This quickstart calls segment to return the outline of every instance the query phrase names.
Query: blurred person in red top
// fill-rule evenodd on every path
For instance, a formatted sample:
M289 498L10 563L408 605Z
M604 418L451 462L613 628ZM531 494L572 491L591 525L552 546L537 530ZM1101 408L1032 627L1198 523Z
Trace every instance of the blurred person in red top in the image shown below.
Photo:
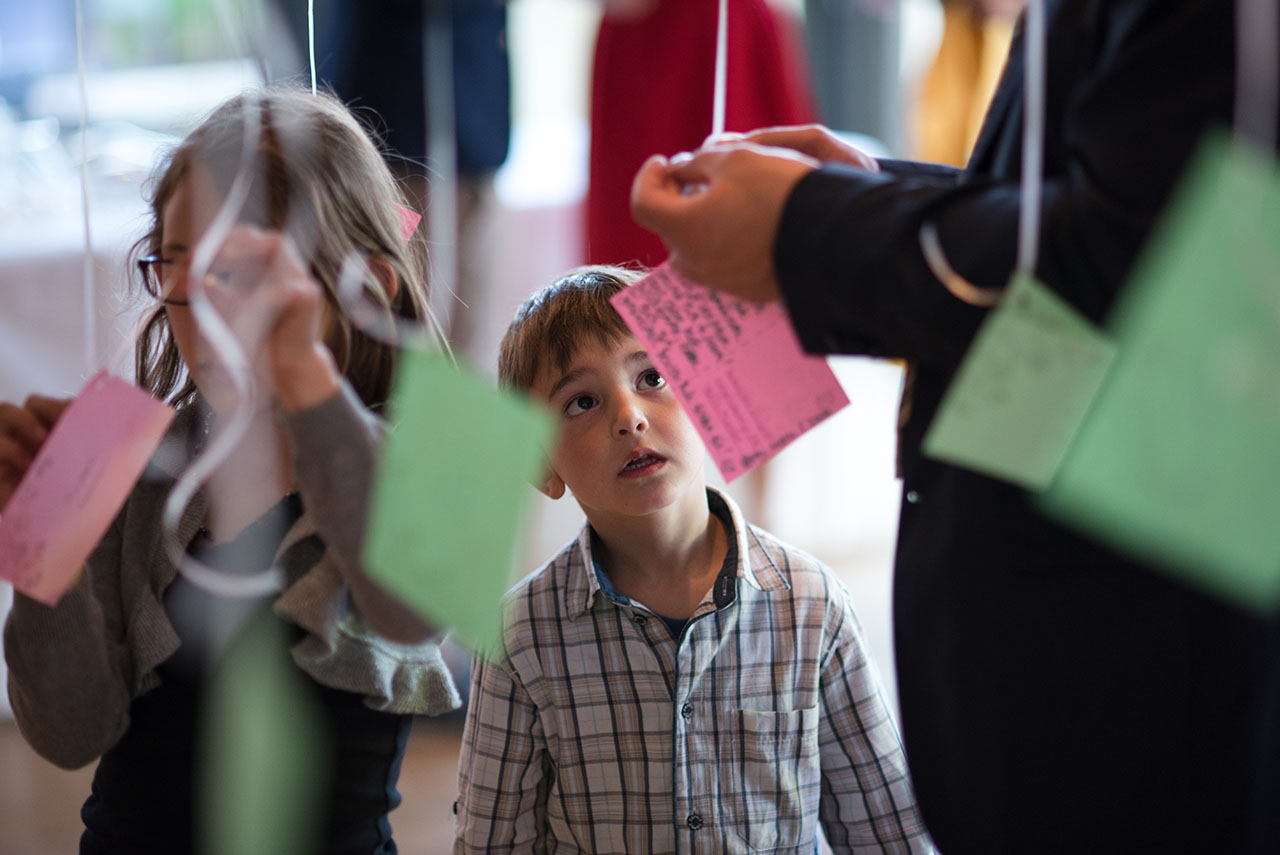
M659 238L633 223L629 208L631 182L641 164L654 152L672 153L697 148L711 132L719 0L606 0L595 48L592 81L590 163L586 219L586 260L590 263L639 263L655 267L668 253ZM768 0L734 0L728 6L725 131L744 131L764 125L816 122L817 113L800 27L792 15Z

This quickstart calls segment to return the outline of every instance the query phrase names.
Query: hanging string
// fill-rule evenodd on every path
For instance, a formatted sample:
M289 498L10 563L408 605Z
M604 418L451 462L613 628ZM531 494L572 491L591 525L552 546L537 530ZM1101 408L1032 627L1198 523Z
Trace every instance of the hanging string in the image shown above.
M1019 225L1017 267L1019 271L1033 277L1038 256L1042 190L1046 100L1045 85L1046 48L1047 41L1045 0L1030 0L1027 6L1025 49L1025 86L1021 197Z
M261 106L252 95L245 97L244 142L240 163L227 195L210 226L193 251L190 273L190 309L203 338L211 345L232 381L238 405L228 414L219 413L219 426L206 449L186 468L166 498L162 521L167 554L184 577L203 589L225 597L262 597L280 590L285 582L281 568L274 566L255 574L227 574L193 559L178 536L179 524L196 494L233 453L250 428L260 394L248 358L236 336L209 300L204 284L210 268L239 217L251 184L261 130ZM269 327L279 309L250 297L241 314L263 329ZM297 223L280 228L296 245L301 258L310 258L319 234L298 234ZM422 334L439 328L401 322L410 329L393 327L391 331L397 341L408 343L422 340ZM341 280L367 280L368 262L358 257L343 264ZM214 0L225 26L232 20L223 0ZM355 300L371 308L374 304L363 295L357 281ZM452 119L451 75L443 80L451 94L446 106ZM309 39L314 68L314 25L309 24ZM298 146L316 142L303 134L292 142ZM289 210L301 209L304 205L300 198L288 206ZM452 151L452 120L447 125L449 147ZM265 56L257 55L259 67L266 69ZM228 28L228 37L234 39L236 32ZM445 67L451 71L451 59Z
M260 396L248 357L237 336L210 301L205 284L211 268L233 227L237 224L250 189L262 131L260 102L253 93L246 93L243 103L244 129L240 162L227 194L207 230L193 249L188 279L190 310L203 339L211 346L229 378L238 404L228 414L219 414L219 428L204 451L187 466L166 498L162 519L166 553L182 575L198 587L224 597L262 597L284 588L284 574L276 565L254 574L227 574L192 558L178 538L180 522L192 500L220 466L234 454L251 426ZM270 328L281 309L270 299L269 288L256 291L241 308L236 324L250 323L260 335ZM213 0L229 41L238 46L249 45L266 80L268 67L260 38L241 39L225 0ZM319 239L317 223L305 227L310 231L300 231L300 223L285 224L280 230L295 244L302 258L310 258ZM286 151L316 143L304 130L284 136L287 129L275 128ZM301 190L295 189L285 210L297 210L304 206ZM251 342L261 336L247 335Z
M84 241L83 271L85 361L85 378L91 376L97 370L96 317L96 295L90 221L88 159L88 100L85 62L84 13L82 0L75 0L75 32L79 102L80 142L80 178Z
M1024 24L1023 156L1022 161L1016 270L1034 276L1038 253L1043 177L1046 96L1045 91L1045 68L1047 48L1047 33L1045 0L1028 0ZM919 243L923 257L931 272L953 296L969 304L982 307L993 307L1001 302L1006 288L984 288L973 284L956 272L947 259L935 225L926 219L919 230Z
M238 20L227 0L212 0L212 8L217 18L224 37L235 54L248 55L253 60L263 81L271 79L270 69L262 45L262 39L253 39L244 32L249 28L240 25L245 21L242 15Z
M177 536L183 515L195 495L218 469L235 451L241 439L247 434L258 395L248 358L232 330L210 301L205 285L206 277L223 243L236 223L248 194L260 133L260 110L256 98L246 95L244 110L244 143L237 171L227 195L206 232L194 248L188 277L190 309L202 336L212 347L232 383L238 403L212 438L208 447L183 471L166 498L162 516L165 545L170 559L184 577L202 589L223 597L257 597L269 594L283 587L283 572L274 565L261 572L250 574L230 574L219 571L194 559Z
M458 274L456 244L458 237L456 198L458 193L452 23L451 10L443 6L442 0L423 0L423 62L422 69L423 107L428 133L424 143L434 167L429 169L434 187L428 196L432 214L427 220L427 242L430 247L431 293L444 292L456 297L451 286ZM417 322L398 317L388 307L377 304L366 294L366 283L379 288L366 253L353 250L343 259L336 288L337 298L353 325L372 338L391 346L442 352L456 365L456 360L439 319L430 305L424 306L425 321ZM312 36L312 54L314 63L314 40Z
M1280 47L1276 41L1280 26L1280 14L1275 0L1236 0L1236 15L1238 51L1234 133L1237 143L1249 140L1264 151L1271 152L1275 149L1277 117L1280 111Z
M966 303L985 308L989 308L999 305L1003 298L1004 289L982 288L971 283L952 268L943 250L936 226L930 221L925 221L920 228L919 239L922 254L931 272L951 294Z
M719 136L725 132L725 123L727 82L727 0L719 0L713 90L712 136Z
M424 0L423 73L424 114L427 124L426 151L432 174L431 186L427 196L426 222L431 276L429 292L444 293L457 300L455 288L459 274L458 244L459 232L457 201L459 184L458 179L454 77L452 0ZM428 317L435 333L441 332L434 315L429 312ZM440 340L447 351L444 335L440 334Z
M426 226L429 251L430 293L441 293L457 299L453 286L459 276L457 205L458 183L454 82L452 12L448 0L423 0L422 85L427 132L424 142L430 165L426 170L431 177ZM426 319L422 322L407 321L367 297L365 283L381 288L370 268L368 255L353 250L344 258L336 288L338 299L354 325L370 337L392 346L443 353L457 365L439 318L430 305L425 306Z
M312 95L317 95L317 74L316 51L314 6L314 0L308 0L307 14L308 18L308 44L311 90Z
M180 574L202 589L222 597L261 597L283 588L283 572L274 566L255 574L226 574L193 558L178 535L182 518L197 493L224 462L229 459L249 429L257 394L247 356L228 325L209 301L204 281L222 244L237 221L249 191L260 132L260 111L255 95L247 93L243 104L244 136L240 161L226 196L210 224L193 249L188 277L190 310L200 334L226 368L238 405L220 420L219 429L205 449L185 468L167 495L162 513L162 537L167 555ZM238 48L259 43L242 37L224 0L212 2L228 41ZM258 66L265 80L268 68L263 54L254 50Z
M1280 48L1276 37L1280 30L1280 13L1274 0L1238 0L1235 4L1237 48L1236 86L1232 145L1241 157L1256 158L1259 151L1270 160L1274 158L1277 122L1280 117ZM1261 228L1272 184L1266 180L1255 183L1239 202L1242 209L1250 209L1256 227L1251 233L1239 237L1246 264L1250 266L1252 275L1246 277L1246 282L1276 319L1280 322L1280 295L1275 286L1275 273L1280 262L1272 236L1263 233Z
M338 300L353 325L372 338L392 346L430 352L440 351L456 366L457 360L446 339L444 331L436 315L429 306L425 307L426 318L423 322L411 321L397 316L388 307L377 304L366 293L366 284L376 288L381 287L371 269L367 255L353 250L345 257L341 266L336 289Z
M263 79L269 79L269 67L263 47L263 39L247 35L251 30L243 16L237 17L227 0L213 0L211 7L219 23L223 36L232 52L250 54ZM135 348L137 340L146 328L149 318L149 313L142 316L129 334L122 339L108 365L124 364L125 360ZM315 0L308 0L309 35L311 43L312 79L312 93L316 92L315 75L313 11ZM253 22L257 30L265 29L260 16Z

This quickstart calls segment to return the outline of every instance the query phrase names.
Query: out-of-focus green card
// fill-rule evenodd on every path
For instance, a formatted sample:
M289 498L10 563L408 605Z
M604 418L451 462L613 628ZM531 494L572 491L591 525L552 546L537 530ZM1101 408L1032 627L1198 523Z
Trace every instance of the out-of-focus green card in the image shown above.
M924 454L1036 490L1041 490L1051 482L1114 357L1115 347L1075 310L1033 278L1015 274L1004 301L984 322L954 378L923 441Z
M313 685L291 660L285 625L265 605L244 622L213 670L202 718L203 736L200 747L200 833L209 855L306 855L323 847L327 817L323 814L324 795L329 784L332 740L315 705Z
M1167 567L1181 578L1246 607L1266 611L1280 606L1280 181L1272 156L1232 147L1224 134L1209 138L1143 255L1109 325L1122 350L1052 489L1043 497L1046 509L1117 547Z
M509 586L515 541L535 482L540 478L552 432L549 417L523 400L494 388L488 381L436 355L407 350L402 357L390 408L394 427L384 447L373 492L364 558L369 575L431 622L450 629L473 650L493 651L501 637L501 598Z

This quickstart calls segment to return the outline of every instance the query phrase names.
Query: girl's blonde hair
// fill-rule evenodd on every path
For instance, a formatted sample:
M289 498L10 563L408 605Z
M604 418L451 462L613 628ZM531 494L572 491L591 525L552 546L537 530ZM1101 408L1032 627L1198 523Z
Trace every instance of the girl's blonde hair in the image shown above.
M298 243L323 291L334 325L327 339L340 369L366 405L376 410L386 403L398 349L367 335L353 325L338 300L338 279L344 260L354 251L393 270L399 283L392 297L373 275L366 276L365 294L386 311L413 322L427 318L425 240L417 233L407 241L402 236L399 208L406 201L375 144L352 113L334 96L293 87L274 86L237 96L222 104L175 148L157 170L150 183L151 230L134 245L130 260L161 252L164 209L180 183L196 165L208 170L225 197L243 162L247 134L257 128L250 187L239 220L289 233ZM164 305L158 305L147 317L134 351L137 383L179 407L190 403L197 393L173 340Z

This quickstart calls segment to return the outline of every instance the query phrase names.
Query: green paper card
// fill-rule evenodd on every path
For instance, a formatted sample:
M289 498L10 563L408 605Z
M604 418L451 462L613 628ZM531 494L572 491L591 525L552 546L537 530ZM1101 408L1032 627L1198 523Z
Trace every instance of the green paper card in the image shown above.
M200 831L209 855L306 855L323 847L325 817L318 811L329 783L331 745L319 710L315 708L315 687L291 660L285 625L265 605L245 620L213 671L202 718L202 740L200 748Z
M1268 612L1280 605L1280 316L1280 179L1271 156L1233 147L1222 134L1210 137L1152 238L1109 325L1122 351L1053 487L1044 497L1046 509L1120 549L1163 565L1180 578L1245 607Z
M364 559L369 575L429 621L450 629L473 650L494 650L501 638L501 599L509 587L514 548L534 482L540 478L552 433L551 418L524 400L494 388L489 382L438 355L406 350L402 357L390 406L394 426L385 443L372 496Z
M923 441L924 454L1035 490L1044 489L1052 480L1115 355L1114 345L1058 296L1030 277L1015 274L1003 303L987 317L956 374Z

